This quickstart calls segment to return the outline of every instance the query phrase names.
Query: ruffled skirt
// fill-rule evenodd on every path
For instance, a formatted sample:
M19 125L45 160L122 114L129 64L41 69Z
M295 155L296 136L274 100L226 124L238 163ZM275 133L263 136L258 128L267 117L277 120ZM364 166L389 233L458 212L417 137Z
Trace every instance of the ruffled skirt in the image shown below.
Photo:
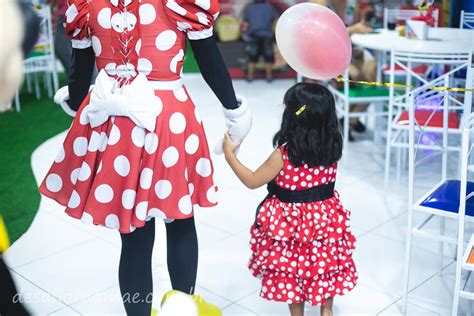
M318 202L308 203L283 203L275 198L267 199L260 210L256 223L251 227L251 239L250 246L253 253L249 262L249 268L254 276L262 280L261 297L270 300L291 303L307 302L313 305L322 305L331 297L345 294L355 287L357 280L356 268L352 258L352 254L355 247L355 238L349 230L349 224L350 212L344 209L339 200L337 192L333 198Z
M193 206L210 207L217 204L216 197L217 189L213 181L213 167L210 157L208 145L200 117L185 88L175 90L155 91L163 106L156 123L156 130L152 132L137 126L126 116L111 117L102 125L92 128L82 113L83 108L89 103L89 96L85 99L74 120L61 149L39 189L42 194L55 200L66 207L66 213L85 222L117 229L123 233L128 233L144 225L146 221L153 217L172 219L188 218L193 216Z

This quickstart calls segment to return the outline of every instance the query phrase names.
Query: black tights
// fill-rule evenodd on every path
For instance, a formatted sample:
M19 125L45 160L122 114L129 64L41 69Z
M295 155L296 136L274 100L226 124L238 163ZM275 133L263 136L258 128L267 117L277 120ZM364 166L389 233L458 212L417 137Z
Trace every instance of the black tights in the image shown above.
M150 316L151 310L153 293L152 270L151 264L153 247L155 236L155 220L149 220L144 227L138 228L132 233L126 234L121 234L122 248L119 269L119 284L126 312L130 316ZM188 293L193 295L195 286L198 260L198 246L194 218L178 220L166 224L167 240L167 257L168 269L173 289Z

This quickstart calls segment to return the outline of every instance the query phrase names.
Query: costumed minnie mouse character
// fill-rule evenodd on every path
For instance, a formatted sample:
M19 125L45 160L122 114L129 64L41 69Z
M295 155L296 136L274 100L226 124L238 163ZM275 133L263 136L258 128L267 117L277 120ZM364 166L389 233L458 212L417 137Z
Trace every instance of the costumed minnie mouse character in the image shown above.
M59 90L55 98L75 118L58 155L40 187L40 192L66 206L66 213L85 222L117 229L121 233L122 247L119 270L119 282L127 315L151 315L152 278L151 259L154 238L154 217L166 219L168 266L173 289L193 294L196 279L198 248L192 206L210 207L216 205L216 187L213 181L213 168L202 121L181 80L181 75L187 39L191 40L191 45L203 76L224 107L226 123L234 140L241 140L248 134L251 124L251 115L244 99L235 95L231 80L213 36L213 24L219 13L218 0L70 0L65 20L66 30L73 43L73 64L68 86ZM95 62L99 71L94 87L88 93ZM216 152L222 152L222 142L216 146Z

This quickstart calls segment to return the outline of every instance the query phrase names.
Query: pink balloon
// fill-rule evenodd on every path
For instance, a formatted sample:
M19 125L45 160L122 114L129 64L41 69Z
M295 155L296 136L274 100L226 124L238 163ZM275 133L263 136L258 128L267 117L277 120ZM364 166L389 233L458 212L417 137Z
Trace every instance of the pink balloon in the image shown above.
M310 78L324 80L335 77L343 73L348 67L350 63L352 51L350 38L345 26L341 19L331 10L321 5L310 3L303 3L291 7L282 14L277 24L276 31L276 39L280 50L284 58L293 69L304 76Z

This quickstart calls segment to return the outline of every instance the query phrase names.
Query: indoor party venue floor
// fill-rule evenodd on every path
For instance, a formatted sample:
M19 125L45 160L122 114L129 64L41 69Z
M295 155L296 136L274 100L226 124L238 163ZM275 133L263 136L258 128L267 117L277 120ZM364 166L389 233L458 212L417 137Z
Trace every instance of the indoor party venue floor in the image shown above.
M120 247L120 238L116 231L100 227L89 226L67 216L60 205L47 198L42 198L39 210L31 227L5 254L5 258L23 298L33 315L124 315L117 278ZM347 147L340 163L336 187L346 208L352 211L351 227L358 240L354 257L359 273L359 282L355 289L344 297L336 297L334 304L334 315L401 315L401 300L404 265L407 213L407 191L406 168L399 180L392 176L387 194L383 191L384 144L374 144L371 135L356 135L358 140ZM246 266L249 255L249 228L254 219L256 207L266 194L264 187L254 191L247 190L234 175L222 156L214 156L215 178L219 186L219 204L216 208L195 210L199 242L199 266L196 293L220 307L225 315L288 315L288 306L283 303L268 302L259 297L259 281L252 277ZM417 238L413 249L408 310L408 315L450 315L454 283L454 249L446 246L442 263L438 251L438 243ZM272 152L271 139L279 127L284 92L294 83L290 80L277 80L272 83L235 81L235 90L248 98L253 114L253 129L238 154L242 161L254 169ZM202 116L211 148L225 131L223 116L218 101L201 77L191 75L185 77L186 85ZM162 294L171 288L167 271L164 223L157 221L157 231L153 259L155 306L159 306ZM41 181L54 158L65 136L64 132L41 144L32 154L31 164L37 182ZM439 161L432 159L417 171L417 197L438 180ZM307 315L319 315L319 308L307 306ZM456 222L448 222L447 231L454 235ZM465 313L469 305L461 300L461 313ZM438 222L434 221L428 229L438 230ZM453 154L452 161L454 171L458 158ZM415 222L422 221L423 217L416 215Z

